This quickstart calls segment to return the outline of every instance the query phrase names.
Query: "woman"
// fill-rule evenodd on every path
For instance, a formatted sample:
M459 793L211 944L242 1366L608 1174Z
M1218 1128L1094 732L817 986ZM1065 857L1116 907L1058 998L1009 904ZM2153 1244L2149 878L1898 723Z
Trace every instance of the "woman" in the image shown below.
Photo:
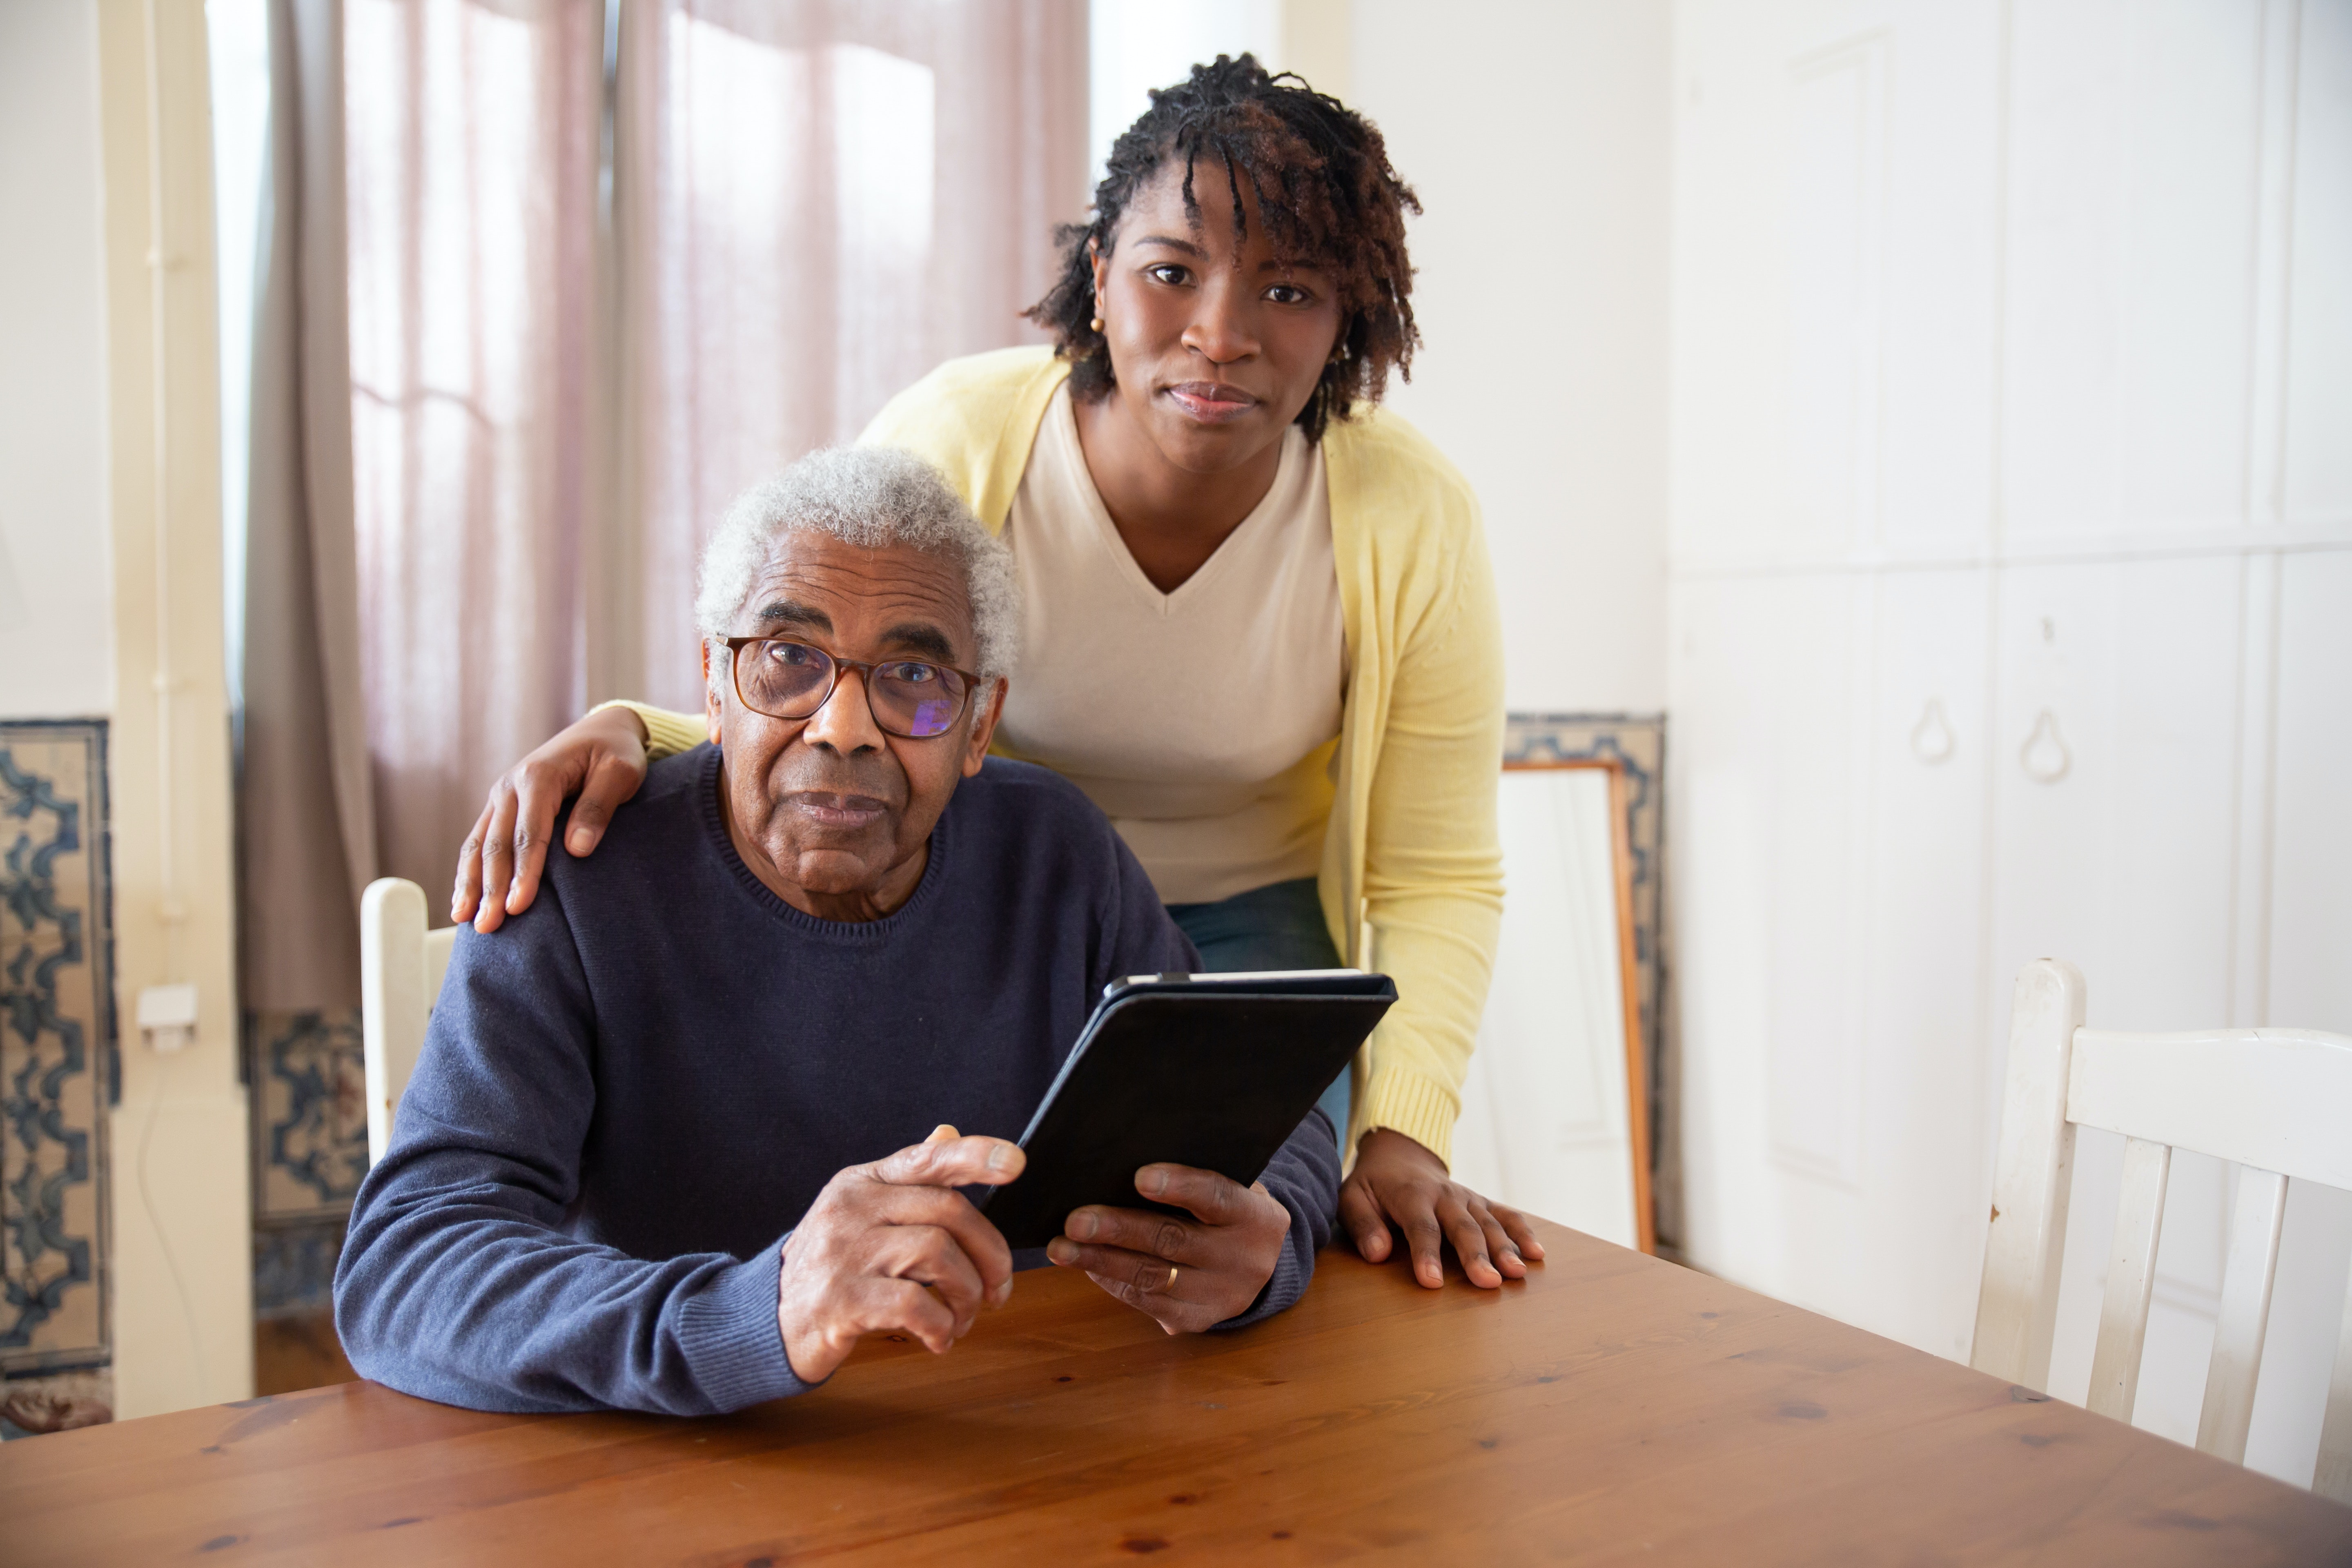
M1399 1226L1423 1285L1442 1286L1441 1246L1451 1243L1472 1283L1491 1289L1543 1254L1524 1217L1450 1181L1444 1161L1491 970L1502 890L1494 808L1502 731L1500 627L1474 496L1445 459L1376 401L1416 345L1403 217L1418 207L1370 122L1247 57L1220 60L1164 92L1114 146L1090 224L1064 229L1065 273L1031 315L1056 343L950 361L885 407L862 439L905 447L931 461L1015 553L1026 612L1021 662L999 726L999 749L1063 771L1112 818L1212 971L1365 965L1394 975L1401 1000L1325 1102L1354 1158L1339 1216L1365 1258L1384 1260ZM462 854L452 915L487 931L531 902L560 799L578 790L566 847L584 856L656 756L700 742L703 719L623 704L593 712L499 781Z

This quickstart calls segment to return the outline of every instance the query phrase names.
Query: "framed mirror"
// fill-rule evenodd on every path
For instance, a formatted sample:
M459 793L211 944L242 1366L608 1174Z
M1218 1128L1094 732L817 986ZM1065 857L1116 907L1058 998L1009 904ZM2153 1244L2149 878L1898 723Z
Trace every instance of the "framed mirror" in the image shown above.
M1501 781L1499 812L1507 893L1496 971L1456 1131L1454 1166L1457 1178L1484 1194L1588 1234L1646 1252L1655 1252L1648 1144L1650 1120L1636 965L1632 858L1622 763L1604 757L1506 763Z

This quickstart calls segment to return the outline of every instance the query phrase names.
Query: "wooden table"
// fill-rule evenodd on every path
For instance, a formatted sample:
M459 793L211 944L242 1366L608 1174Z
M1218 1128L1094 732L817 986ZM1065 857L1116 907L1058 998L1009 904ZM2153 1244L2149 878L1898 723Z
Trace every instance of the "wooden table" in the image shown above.
M730 1418L691 1421L622 1415L525 1417L463 1413L360 1383L19 1441L0 1449L0 1563L1020 1563L1040 1568L1157 1555L1200 1562L1593 1563L2352 1563L2352 1510L2103 1418L1696 1273L1549 1226L1550 1260L1522 1286L1434 1292L1332 1250L1305 1301L1276 1322L1235 1335L1171 1339L1070 1274L1024 1275L1013 1300L943 1361L906 1343L870 1344L820 1393Z

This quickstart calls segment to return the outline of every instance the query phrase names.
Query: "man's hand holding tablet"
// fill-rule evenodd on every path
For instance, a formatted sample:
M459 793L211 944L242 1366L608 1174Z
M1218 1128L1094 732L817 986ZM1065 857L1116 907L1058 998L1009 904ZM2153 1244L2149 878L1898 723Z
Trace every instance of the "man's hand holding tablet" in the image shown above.
M941 1354L971 1331L981 1310L1002 1305L1013 1292L1012 1255L1002 1235L957 1187L1002 1184L1022 1173L1026 1156L1017 1144L940 1126L924 1142L836 1174L793 1232L779 1269L778 1321L793 1373L808 1384L829 1378L866 1333L903 1331ZM1247 1310L1273 1275L1291 1224L1289 1212L1257 1183L1246 1188L1214 1172L1166 1163L1145 1166L1135 1176L1139 1194L1191 1211L1192 1222L1158 1212L1089 1205L1074 1211L1046 1252L1056 1265L1082 1267L1104 1291L1150 1317L1171 1333L1201 1331Z
M1146 1164L1136 1173L1135 1187L1142 1196L1190 1211L1190 1221L1160 1212L1089 1205L1070 1213L1063 1235L1047 1244L1047 1257L1057 1266L1081 1268L1107 1293L1156 1320L1169 1334L1202 1331L1248 1310L1273 1275L1291 1224L1290 1213L1257 1182L1246 1188L1217 1173L1175 1164Z
M1004 1238L957 1188L1005 1183L1021 1174L1027 1159L1020 1146L1000 1138L961 1135L943 1124L924 1142L872 1163L843 1170L828 1182L788 1240L780 1269L777 1318L793 1374L811 1385L827 1379L867 1332L904 1331L941 1354L971 1330L982 1307L1000 1305L1011 1296L1013 1260Z

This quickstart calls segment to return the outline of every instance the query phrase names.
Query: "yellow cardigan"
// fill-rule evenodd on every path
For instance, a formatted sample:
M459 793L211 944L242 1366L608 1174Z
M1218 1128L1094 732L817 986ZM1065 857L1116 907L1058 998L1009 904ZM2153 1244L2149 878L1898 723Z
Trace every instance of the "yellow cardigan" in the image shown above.
M1333 943L1353 963L1393 975L1400 998L1357 1058L1349 1150L1371 1128L1394 1128L1446 1159L1496 949L1503 888L1496 804L1504 732L1500 622L1478 506L1468 484L1435 447L1402 419L1374 405L1330 425L1322 441L1350 676L1333 767L1336 790L1318 882ZM892 400L866 429L860 444L902 447L937 466L992 532L1003 531L1048 404L1069 367L1045 348L1018 348L950 361ZM632 706L645 718L657 756L704 740L703 718Z

